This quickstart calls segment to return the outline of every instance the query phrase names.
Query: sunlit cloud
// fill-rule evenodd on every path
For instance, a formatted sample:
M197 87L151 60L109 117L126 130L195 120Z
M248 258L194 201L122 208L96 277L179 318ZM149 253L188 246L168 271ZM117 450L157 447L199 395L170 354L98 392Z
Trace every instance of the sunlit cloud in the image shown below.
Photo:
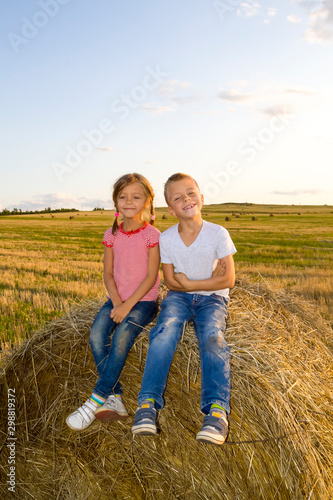
M111 147L98 147L97 150L108 152L114 151L115 148Z
M173 112L175 111L175 107L169 106L162 106L151 103L147 103L140 106L140 109L148 113L155 115L161 115L166 113Z
M274 106L269 106L260 110L263 114L269 117L284 116L290 116L294 114L294 111L292 107L287 105L276 105Z
M333 0L323 0L319 1L303 0L291 0L293 4L296 3L306 10L308 19L308 27L303 34L303 38L308 42L312 44L325 44L333 41Z
M257 2L250 0L246 2L241 2L241 3L238 9L238 14L247 17L251 17L259 15L260 11L260 4Z
M173 108L179 105L183 105L197 102L201 100L200 96L192 91L188 92L191 85L189 82L184 82L177 80L170 80L159 85L156 92L157 97L164 102L168 104Z
M243 94L239 92L236 90L230 90L228 91L219 91L217 95L219 99L228 101L233 102L247 102L253 100L253 95L251 94Z
M288 14L287 19L290 24L299 24L303 21L302 20L301 18L294 15L289 15Z
M270 194L286 196L297 196L306 194L309 195L313 195L322 194L325 192L324 191L317 189L302 189L302 190L282 191L272 191Z
M202 111L198 111L193 114L206 115L213 115L218 113L218 111L216 110L200 110Z
M52 209L69 208L75 208L80 210L84 209L89 210L95 207L108 205L111 209L112 202L105 198L76 197L69 193L61 192L55 193L41 193L37 194L31 198L9 206L5 208L11 209L16 208L21 209L24 211L42 210L49 207Z

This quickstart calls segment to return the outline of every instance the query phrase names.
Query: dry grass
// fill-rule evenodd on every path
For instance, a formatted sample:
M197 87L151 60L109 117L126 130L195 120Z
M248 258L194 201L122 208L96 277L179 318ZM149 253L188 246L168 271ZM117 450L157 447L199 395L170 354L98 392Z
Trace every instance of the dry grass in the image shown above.
M96 381L96 371L88 343L90 326L100 304L87 303L50 324L14 352L3 366L1 378L2 403L1 420L1 477L2 499L8 493L5 483L8 470L6 444L7 435L6 404L8 387L16 389L16 497L22 499L180 499L219 499L238 500L307 499L330 500L333 496L333 406L332 331L311 306L277 290L273 291L262 282L254 284L239 279L232 293L226 337L231 348L232 360L232 408L229 437L224 446L217 447L196 443L195 436L203 421L199 410L200 388L200 366L196 341L192 328L187 328L174 358L165 395L166 406L160 413L159 421L161 432L157 437L131 437L132 418L122 423L103 424L96 421L83 433L72 432L65 424L65 417L88 397ZM130 354L121 378L124 389L124 399L131 416L135 412L148 342L148 332L140 336Z

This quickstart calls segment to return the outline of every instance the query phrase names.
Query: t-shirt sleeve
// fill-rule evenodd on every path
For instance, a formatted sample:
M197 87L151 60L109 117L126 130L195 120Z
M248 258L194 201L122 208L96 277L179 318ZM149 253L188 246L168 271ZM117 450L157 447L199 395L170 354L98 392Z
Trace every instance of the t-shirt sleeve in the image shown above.
M237 251L231 238L228 231L224 228L220 226L220 229L217 236L218 236L217 241L217 257L218 259L223 258L231 254L232 255L237 252Z
M115 237L112 233L112 229L110 227L104 234L103 241L103 245L109 247L113 247L114 243Z
M154 247L159 244L160 232L158 229L152 226L151 228L149 225L149 232L147 233L146 242L147 246L150 248Z
M164 264L173 264L173 262L170 256L169 250L170 244L170 240L166 235L162 234L160 238L160 249L161 263Z

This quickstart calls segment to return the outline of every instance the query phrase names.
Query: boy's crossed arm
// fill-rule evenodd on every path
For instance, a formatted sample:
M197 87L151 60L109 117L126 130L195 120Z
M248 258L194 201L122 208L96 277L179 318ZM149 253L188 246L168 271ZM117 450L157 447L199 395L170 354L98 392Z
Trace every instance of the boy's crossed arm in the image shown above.
M189 280L184 273L175 274L173 264L162 264L165 283L170 290L177 291L191 292L202 291L211 291L233 287L235 282L235 271L233 258L231 254L221 259L220 259L210 278L201 280Z

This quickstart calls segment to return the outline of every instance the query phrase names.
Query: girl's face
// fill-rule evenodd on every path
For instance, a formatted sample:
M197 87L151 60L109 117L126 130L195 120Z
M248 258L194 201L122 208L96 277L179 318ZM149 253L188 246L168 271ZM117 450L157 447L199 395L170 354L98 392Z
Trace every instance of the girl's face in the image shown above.
M124 218L135 218L142 215L148 204L147 196L142 186L139 182L135 182L125 187L119 194L117 200L118 211L121 213Z

